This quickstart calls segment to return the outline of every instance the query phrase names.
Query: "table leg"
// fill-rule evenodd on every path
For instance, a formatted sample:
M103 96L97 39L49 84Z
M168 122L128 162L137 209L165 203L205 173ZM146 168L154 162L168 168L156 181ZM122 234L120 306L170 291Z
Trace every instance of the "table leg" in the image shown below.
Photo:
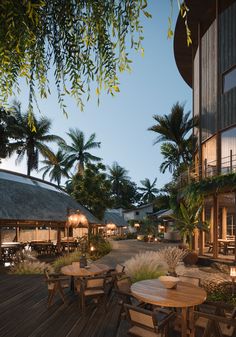
M195 337L195 331L194 316L194 307L189 307L189 325L190 333L190 337Z
M71 276L70 283L70 289L73 294L75 290L74 287L74 276Z
M181 328L181 337L187 337L187 308L182 308L181 319L182 317Z

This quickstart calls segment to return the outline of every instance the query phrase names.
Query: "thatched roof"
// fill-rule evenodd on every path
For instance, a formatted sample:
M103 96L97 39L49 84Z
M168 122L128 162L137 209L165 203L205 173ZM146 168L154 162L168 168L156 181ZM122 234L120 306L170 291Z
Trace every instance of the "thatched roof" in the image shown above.
M84 207L77 202L70 196L57 186L39 179L8 171L0 170L0 221L3 226L4 222L6 225L17 221L19 223L35 224L37 221L41 223L43 222L47 223L49 222L62 224L66 222L68 209L72 211L80 210L87 218L90 224L98 224L102 222L94 216Z
M119 214L118 212L110 211L105 211L104 217L103 219L104 223L109 224L114 224L118 227L123 227L127 226L127 222L125 221L124 217Z

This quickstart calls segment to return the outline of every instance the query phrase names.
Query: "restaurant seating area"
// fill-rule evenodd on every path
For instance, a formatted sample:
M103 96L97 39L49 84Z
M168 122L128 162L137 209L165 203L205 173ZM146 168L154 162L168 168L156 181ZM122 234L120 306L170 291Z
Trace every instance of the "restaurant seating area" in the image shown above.
M82 251L86 250L87 240L85 237L79 238L81 239L69 238L63 238L58 246L57 241L35 240L24 242L3 242L1 245L1 259L3 263L8 262L12 262L16 258L18 253L22 253L25 250L29 250L35 253L38 257L42 257L47 256L55 257L68 252L72 252L78 250Z
M14 336L27 337L52 336L65 337L126 337L131 336L150 337L182 337L184 332L180 329L183 323L179 296L183 304L189 300L192 304L195 302L202 303L194 307L193 315L195 330L195 334L190 333L189 327L186 331L187 336L202 337L236 337L236 308L230 305L217 304L212 302L203 302L196 299L205 296L197 277L182 276L177 289L164 291L159 289L160 285L157 279L141 281L132 285L130 278L126 274L121 265L117 265L113 272L117 269L114 279L112 292L109 287L110 270L106 265L98 264L92 264L81 271L78 270L78 262L70 268L62 269L64 276L60 274L50 274L45 269L45 275L14 275L2 274L0 280L0 336L10 337ZM171 302L166 307L165 295L169 292L174 294L167 300ZM155 293L163 301L162 305L156 305ZM178 291L190 294L189 298L182 298ZM81 272L82 277L74 277ZM187 320L187 326L191 326L191 322ZM67 274L71 274L74 278L70 278ZM71 280L73 280L73 289L72 287Z

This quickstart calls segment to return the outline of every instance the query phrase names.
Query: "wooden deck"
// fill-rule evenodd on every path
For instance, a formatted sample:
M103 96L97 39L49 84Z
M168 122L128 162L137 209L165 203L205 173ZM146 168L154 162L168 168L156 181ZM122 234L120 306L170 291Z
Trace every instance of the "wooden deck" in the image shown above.
M127 336L123 328L121 334L119 332L118 320L119 308L113 295L108 304L108 309L106 313L102 307L97 308L93 303L89 304L85 314L81 315L77 296L67 293L67 303L64 305L59 296L55 298L54 304L48 309L46 304L47 302L47 289L42 276L30 276L0 275L0 337L85 337L110 337Z

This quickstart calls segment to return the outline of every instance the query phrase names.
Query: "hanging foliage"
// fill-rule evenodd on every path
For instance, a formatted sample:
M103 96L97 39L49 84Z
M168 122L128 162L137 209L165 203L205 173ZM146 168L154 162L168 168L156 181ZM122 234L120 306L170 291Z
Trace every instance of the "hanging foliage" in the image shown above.
M91 88L91 82L96 81L95 93L99 96L101 91L105 90L112 95L119 91L118 72L129 70L131 61L127 53L128 48L132 48L143 53L141 43L143 39L143 28L140 22L141 14L148 18L152 16L147 11L147 0L104 0L100 1L88 0L5 0L0 2L0 104L7 103L8 97L20 90L19 79L25 78L29 86L29 123L33 125L32 110L37 91L41 98L46 98L50 91L48 77L49 69L53 66L59 104L66 115L65 95L69 94L75 98L79 106L83 109L82 96L85 92L89 100ZM181 16L186 19L187 8L183 1L178 0Z
M193 182L186 187L185 189L181 191L181 195L191 199L191 198L195 199L201 197L202 197L213 194L220 193L227 191L229 192L235 190L236 190L236 174L234 173L230 173L230 174L211 177L204 179L198 182Z

